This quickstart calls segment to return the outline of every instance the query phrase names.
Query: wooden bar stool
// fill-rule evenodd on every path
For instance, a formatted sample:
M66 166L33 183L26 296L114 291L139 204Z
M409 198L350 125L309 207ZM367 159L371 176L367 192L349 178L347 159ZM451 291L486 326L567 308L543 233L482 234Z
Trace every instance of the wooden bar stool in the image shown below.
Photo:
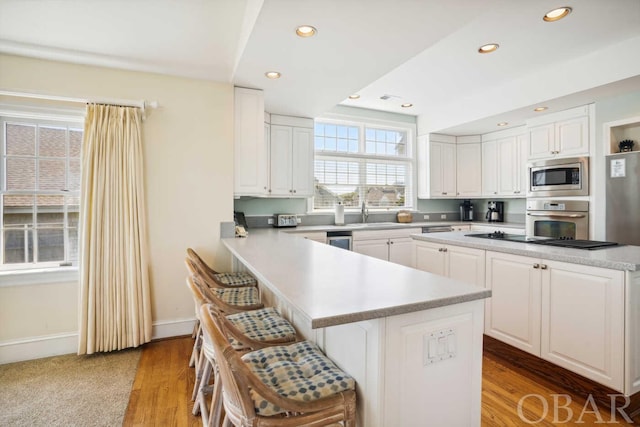
M197 270L206 278L208 282L213 282L221 287L255 286L257 286L257 280L250 274L246 272L218 272L210 267L193 249L189 248L187 250L187 257L194 265Z
M306 341L269 347L243 354L235 350L228 339L222 315L208 303L201 307L201 317L205 339L203 346L205 357L218 365L222 393L214 387L212 399L221 396L225 413L223 426L301 426L326 426L343 422L345 427L354 427L356 408L355 381L347 374L338 369L313 343ZM214 412L214 416L209 418L209 423L219 414Z

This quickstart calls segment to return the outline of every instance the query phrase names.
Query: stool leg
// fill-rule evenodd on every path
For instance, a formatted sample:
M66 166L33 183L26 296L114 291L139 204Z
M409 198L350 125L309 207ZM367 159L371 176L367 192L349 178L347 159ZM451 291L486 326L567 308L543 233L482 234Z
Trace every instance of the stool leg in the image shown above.
M202 328L200 324L198 324L198 329L196 333L195 341L189 363L189 367L193 367L197 365L199 361L199 355L200 357L203 335Z

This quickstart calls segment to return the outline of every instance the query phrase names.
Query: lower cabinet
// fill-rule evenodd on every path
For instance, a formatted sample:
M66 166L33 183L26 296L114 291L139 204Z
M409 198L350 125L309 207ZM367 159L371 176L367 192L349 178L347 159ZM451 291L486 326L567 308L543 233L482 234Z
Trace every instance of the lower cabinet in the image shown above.
M413 268L413 239L406 237L401 237L397 238L376 239L368 240L354 240L352 248L354 252L403 265Z
M429 242L419 241L415 241L415 268L421 270L480 286L484 286L485 282L485 251L477 249L448 245L443 245Z
M487 251L486 256L486 285L492 292L492 297L486 300L485 317L485 334L619 391L624 390L624 273L620 271Z
M534 268L534 259L527 257L487 251L486 256L486 287L492 290L492 296L486 300L485 313L485 334L525 351L540 356L541 294L541 270L537 261L538 268Z
M311 232L295 233L294 235L298 237L302 237L306 239L316 241L322 243L326 243L327 241L327 233L324 231L314 231L316 232Z

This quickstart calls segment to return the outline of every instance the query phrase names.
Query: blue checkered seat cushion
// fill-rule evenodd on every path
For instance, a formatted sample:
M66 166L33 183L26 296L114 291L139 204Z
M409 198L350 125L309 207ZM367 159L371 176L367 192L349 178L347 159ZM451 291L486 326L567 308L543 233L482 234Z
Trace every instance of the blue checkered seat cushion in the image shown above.
M254 285L257 283L255 278L251 274L244 272L239 272L235 273L217 273L213 275L214 280L219 283L226 286L247 286Z
M298 343L282 346L269 347L242 355L242 360L246 363L251 371L267 386L284 397L299 401L309 402L333 395L346 390L354 390L356 380L336 367L334 363L321 352L316 345L308 341ZM251 394L256 413L265 416L269 416L285 412L282 408L267 401L252 389Z
M226 317L239 331L249 338L258 341L263 341L286 340L294 341L296 337L296 333L294 328L288 321L281 317L273 307L243 312L226 316ZM231 337L229 341L235 349L241 348L241 344Z
M259 304L260 300L258 289L254 287L240 287L236 288L209 288L219 299L228 304L235 306L247 306Z

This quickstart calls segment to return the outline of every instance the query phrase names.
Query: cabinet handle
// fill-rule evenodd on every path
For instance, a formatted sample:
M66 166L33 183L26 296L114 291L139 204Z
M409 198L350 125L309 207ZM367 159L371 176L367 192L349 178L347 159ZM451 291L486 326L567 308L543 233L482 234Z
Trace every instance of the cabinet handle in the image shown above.
M438 250L439 252L443 252L443 248L439 248Z
M267 190L267 187L265 185L264 190Z
M493 192L493 194L497 194L497 192Z
M443 252L447 252L447 248L443 248Z
M447 192L442 192L442 195L447 195Z
M542 270L545 270L549 267L545 264L543 264L540 266Z
M392 241L388 242L391 244L394 244L394 242Z
M540 264L536 263L534 263L533 266L534 269L536 269L540 268Z
M270 194L272 190L270 189L268 191Z

